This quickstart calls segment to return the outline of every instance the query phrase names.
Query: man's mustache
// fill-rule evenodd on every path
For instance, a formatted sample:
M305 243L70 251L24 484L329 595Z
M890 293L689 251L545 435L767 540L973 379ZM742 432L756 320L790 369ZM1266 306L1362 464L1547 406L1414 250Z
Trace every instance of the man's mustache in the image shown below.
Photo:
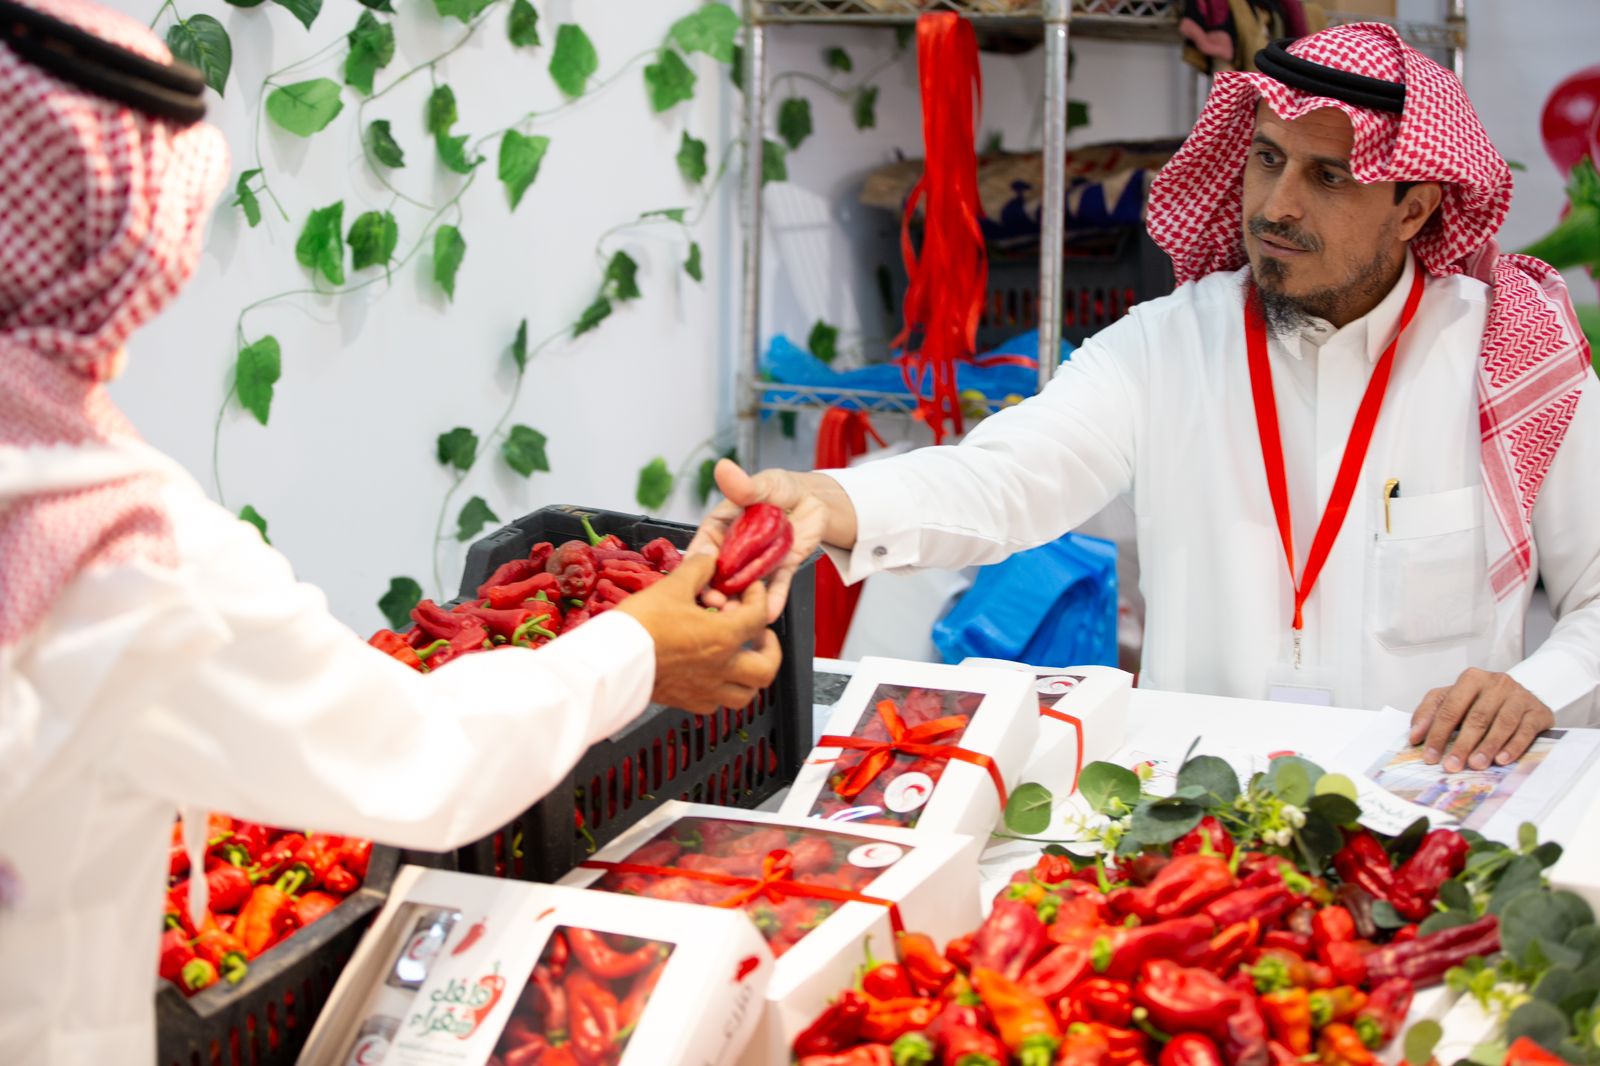
M1261 216L1255 216L1249 220L1248 231L1257 238L1269 237L1276 241L1304 251L1319 252L1322 248L1320 240L1297 227L1287 223L1273 222Z

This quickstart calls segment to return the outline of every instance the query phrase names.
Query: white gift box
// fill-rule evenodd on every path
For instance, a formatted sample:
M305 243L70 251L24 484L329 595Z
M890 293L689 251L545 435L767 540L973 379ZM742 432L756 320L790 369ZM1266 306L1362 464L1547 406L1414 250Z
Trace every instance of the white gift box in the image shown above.
M939 944L976 928L981 920L976 880L979 840L961 836L939 836L891 827L843 824L675 801L665 805L597 854L592 861L615 863L627 862L643 846L671 839L677 826L679 839L704 836L706 819L724 831L731 825L747 840L759 831L780 828L798 845L809 838L831 842L839 863L872 874L853 891L866 896L895 903L907 931L927 933ZM877 957L892 957L894 938L889 908L877 903L845 901L779 955L767 988L765 1018L740 1062L755 1066L789 1061L789 1049L796 1038L842 989L851 985L857 968L865 961L864 946L870 936ZM581 866L561 880L563 885L593 885L604 877L640 876ZM749 886L712 886L721 899ZM795 875L798 882L827 880L822 876ZM670 859L665 867L682 870L682 859ZM666 875L653 875L645 882L666 880Z
M299 1061L304 1066L482 1066L497 1050L509 1022L541 1031L539 1010L522 1000L536 963L549 960L555 933L584 929L624 940L614 950L633 950L653 941L666 958L634 974L613 979L595 978L620 1000L661 965L657 980L622 1050L618 1066L691 1066L736 1060L757 1029L774 961L759 932L739 913L653 899L407 867L398 876L386 904L341 975ZM566 974L583 967L575 952L567 953Z
M858 736L880 719L878 704L887 698L906 708L909 699L931 707L932 693L939 693L941 706L932 716L970 714L964 730L929 740L930 745L960 748L992 759L1008 791L1018 784L1039 733L1039 706L1030 676L1013 671L870 658L862 659L830 719L824 735ZM932 774L910 769L920 757L899 753L863 795L844 801L834 791L835 776L849 771L866 752L820 745L811 752L780 809L786 816L898 825L936 833L953 833L984 837L993 829L1001 810L999 789L987 768L954 757L940 760L936 782ZM903 713L907 727L923 719Z
M1126 743L1133 674L1110 667L1092 666L1057 668L1036 666L991 659L968 658L960 665L1015 669L1033 675L1041 709L1038 738L1023 779L1042 783L1060 793L1071 780L1075 770L1094 761L1108 759ZM1076 720L1076 724L1055 715L1065 715Z

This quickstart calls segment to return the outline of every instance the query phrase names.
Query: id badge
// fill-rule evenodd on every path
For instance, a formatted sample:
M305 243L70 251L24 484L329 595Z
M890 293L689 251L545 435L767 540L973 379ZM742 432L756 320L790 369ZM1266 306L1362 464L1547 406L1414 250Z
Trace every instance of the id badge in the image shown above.
M1320 706L1333 706L1338 673L1331 668L1302 662L1298 667L1294 663L1295 658L1292 645L1287 643L1278 660L1268 669L1266 681L1266 699L1273 702Z

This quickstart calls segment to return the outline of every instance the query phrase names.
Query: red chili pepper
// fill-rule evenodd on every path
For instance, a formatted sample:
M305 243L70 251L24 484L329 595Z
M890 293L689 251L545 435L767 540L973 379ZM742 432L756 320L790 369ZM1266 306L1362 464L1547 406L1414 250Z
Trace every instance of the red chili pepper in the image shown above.
M1397 871L1396 880L1400 889L1430 904L1436 898L1443 883L1459 874L1465 866L1470 844L1460 833L1449 829L1434 829L1426 835L1416 851Z
M712 588L730 597L739 596L751 585L763 579L777 569L787 555L793 543L793 529L782 508L767 503L757 503L745 508L728 531L718 555Z
M1165 920L1194 914L1211 902L1236 888L1236 881L1225 859L1217 855L1190 854L1174 859L1143 889L1134 890L1128 898L1132 912L1147 921Z
M1164 1047L1158 1061L1159 1066L1223 1066L1221 1053L1213 1041L1202 1035L1194 1033L1184 1033L1176 1036Z
M295 916L299 927L308 926L337 907L342 900L325 892L309 892L295 900L294 905Z
M1342 985L1360 985L1365 983L1367 974L1367 966L1359 945L1352 941L1330 943L1323 949L1322 958L1332 973L1334 981Z
M186 964L180 975L180 984L186 995L192 995L217 983L219 974L215 966L206 960L196 958Z
M506 1051L502 1061L502 1066L546 1066L551 1061L549 1054L553 1048L543 1035L536 1033L529 1033L519 1045ZM561 1049L570 1055L566 1048Z
M1308 994L1313 1027L1319 1029L1334 1022L1349 1022L1365 1009L1369 1001L1366 993L1352 986L1342 986L1337 988L1317 990Z
M230 983L238 983L247 973L248 954L238 937L221 928L213 921L207 923L193 943L195 954L213 967L213 971L227 978Z
M956 967L940 954L931 938L923 934L913 933L901 933L895 938L898 952L915 993L930 996L937 996L944 990L956 973Z
M599 577L610 581L618 587L627 592L639 592L664 579L665 575L654 571L637 572L606 565L599 570Z
M1103 1025L1078 1022L1067 1026L1062 1047L1056 1066L1109 1066L1111 1058L1111 1047ZM1003 1065L1006 1059L1002 1058L998 1062Z
M1001 973L977 966L972 973L973 985L994 1018L995 1027L1003 1043L1012 1054L1018 1066L1051 1066L1061 1042L1062 1033L1053 1013L1044 1001Z
M598 562L590 545L578 540L570 540L557 547L546 565L547 572L556 575L563 597L585 599L595 590L598 577Z
M327 834L313 833L296 851L290 861L289 872L301 872L303 876L290 891L294 892L321 886L329 873L337 863L343 846L343 838Z
M1357 885L1377 899L1388 901L1405 918L1415 921L1424 918L1432 909L1427 903L1402 886L1384 847L1369 831L1363 830L1347 835L1345 845L1334 857L1334 866L1342 880Z
M491 587L485 590L488 607L498 609L518 608L525 605L542 593L549 597L561 596L560 580L552 573L542 573L514 583Z
M486 599L492 589L521 582L544 572L544 560L535 561L531 558L513 560L499 566L488 579L479 585L475 593L479 599Z
M435 640L445 640L452 655L460 655L482 650L489 642L489 633L482 621L463 614L448 611L430 599L424 599L410 612L417 629Z
M1136 1001L1149 1011L1151 1021L1159 1028L1170 1033L1193 1031L1220 1035L1227 1018L1240 1008L1241 997L1219 978L1205 970L1182 967L1166 959L1154 959L1145 963L1141 976L1134 989Z
M1325 1066L1371 1066L1377 1061L1350 1025L1335 1023L1322 1030L1318 1044L1319 1061Z
M995 970L1014 982L1049 948L1048 931L1034 906L1022 900L1001 899L995 903L988 917L977 931L971 957L971 967Z
M682 553L671 541L664 537L659 537L642 545L639 551L651 564L664 573L673 573L682 562Z
M1260 1008L1273 1037L1297 1055L1309 1055L1312 1049L1312 1016L1309 992L1302 987L1267 994L1259 998Z
M498 643L511 643L520 644L531 643L534 634L551 640L558 634L546 624L552 619L553 606L546 602L538 607L531 605L502 609L484 607L473 604L464 604L458 609L460 613L481 621L489 631L492 640Z
M1426 987L1442 980L1447 970L1475 956L1488 956L1499 950L1500 942L1497 916L1488 914L1473 923L1441 930L1399 945L1391 944L1371 953L1364 959L1372 981L1381 982L1396 976L1407 978L1418 987Z
M846 989L837 1000L825 1009L812 1024L797 1037L793 1046L794 1053L801 1057L830 1054L847 1050L860 1040L862 1027L870 1004L865 996L853 989Z
M625 1039L637 1024L666 967L665 959L642 977L635 981L620 1005L618 1015L621 1039Z
M1092 978L1079 983L1070 993L1070 999L1081 1006L1083 1012L1095 1021L1119 1028L1125 1028L1130 1025L1135 1007L1133 986L1129 982L1104 978Z
M1313 940L1319 952L1329 944L1336 942L1348 942L1356 940L1356 932L1354 920L1349 911L1341 906L1327 906L1318 911L1313 918Z
M275 841L260 858L258 874L261 880L272 880L283 873L292 858L306 842L306 837L298 833L289 833Z
M597 932L570 926L566 932L571 953L585 969L596 976L609 979L635 976L662 958L662 946L656 943L647 943L632 952L625 953L612 948Z
M1061 944L1050 950L1022 974L1020 981L1023 988L1053 1004L1091 973L1090 950L1084 944Z
M305 880L305 874L299 870L291 870L276 883L257 885L240 913L237 929L247 957L253 960L293 929L294 911L290 889L297 889Z
M1091 960L1097 973L1114 979L1131 980L1138 974L1146 961L1159 958L1170 959L1180 956L1193 945L1208 942L1215 930L1211 920L1200 915L1131 928L1117 927L1105 930L1091 943ZM1052 926L1052 939L1074 935L1058 926Z
M237 912L249 898L254 887L248 874L234 865L224 864L216 867L206 874L205 879L208 887L209 903L214 912ZM189 884L185 881L172 891L182 894L180 898L186 898Z
M339 854L339 865L364 882L368 872L373 845L372 841L353 838L347 838Z
M188 938L181 929L172 928L164 932L161 942L158 970L160 978L182 985L182 972L189 962L196 958L196 954Z
M371 646L414 670L422 671L423 664L416 651L404 636L387 629L380 629L367 641Z
M878 1001L910 999L916 996L906 969L900 963L880 961L874 957L871 948L871 937L866 937L864 948L866 959L859 983L862 990L868 997Z
M544 1019L544 1027L547 1032L563 1032L567 1030L571 1013L568 994L565 986L557 982L549 967L542 963L535 967L530 981L542 1003L542 1012Z
M866 1017L862 1021L861 1035L864 1040L874 1043L891 1044L907 1033L921 1030L932 1024L942 1009L937 1000L913 997L884 1000L875 1000L870 1003Z
M895 1066L891 1049L886 1045L878 1043L860 1045L844 1052L833 1054L815 1054L802 1057L797 1066Z
M1287 930L1269 930L1263 936L1262 942L1264 947L1289 951L1302 957L1311 955L1314 949L1313 937Z
M571 1043L553 1047L538 1060L538 1066L582 1066Z
M1259 919L1263 926L1272 925L1296 904L1296 897L1280 881L1276 884L1251 888L1242 888L1216 899L1205 907L1203 913L1220 927L1225 928L1251 918Z
M1258 1000L1250 996L1243 996L1238 1001L1238 1007L1226 1020L1221 1047L1225 1059L1236 1066L1263 1066L1269 1059L1267 1027Z
M338 864L334 864L327 872L322 881L322 887L328 891L342 897L352 894L361 887L361 880Z
M1383 1047L1398 1034L1410 1011L1415 991L1414 983L1403 977L1394 977L1382 981L1373 988L1364 1006L1357 1010L1353 1027L1365 1045L1373 1050Z
M1229 926L1218 933L1207 943L1199 965L1219 975L1231 974L1256 946L1261 937L1259 920L1253 918Z
M1565 1066L1566 1061L1548 1051L1526 1036L1521 1036L1508 1049L1503 1066Z
M976 937L976 932L964 934L947 942L944 953L944 958L959 970L970 973L972 954Z
M597 580L593 593L588 602L588 608L591 614L596 616L614 608L626 600L628 593L608 578L601 577Z
M1172 853L1174 858L1189 854L1207 853L1231 859L1235 850L1235 843L1232 837L1215 816L1206 815L1196 828L1174 843Z

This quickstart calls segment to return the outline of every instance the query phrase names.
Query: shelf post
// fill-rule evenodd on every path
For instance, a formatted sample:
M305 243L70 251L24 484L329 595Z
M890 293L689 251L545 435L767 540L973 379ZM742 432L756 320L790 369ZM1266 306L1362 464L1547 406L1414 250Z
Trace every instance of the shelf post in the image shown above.
M1465 50L1467 26L1466 0L1446 0L1446 24L1453 31L1454 42L1449 51L1450 65L1458 79L1465 83Z
M1045 100L1043 146L1043 186L1040 203L1040 230L1039 341L1038 390L1043 391L1058 366L1063 323L1062 261L1064 252L1065 168L1068 86L1068 47L1072 0L1043 0L1045 71Z
M762 170L766 87L765 66L765 29L760 17L761 0L744 0L745 31L743 80L744 90L744 159L741 200L742 232L741 318L735 362L736 446L739 462L749 470L758 469L761 388L759 379L760 357L762 218Z

